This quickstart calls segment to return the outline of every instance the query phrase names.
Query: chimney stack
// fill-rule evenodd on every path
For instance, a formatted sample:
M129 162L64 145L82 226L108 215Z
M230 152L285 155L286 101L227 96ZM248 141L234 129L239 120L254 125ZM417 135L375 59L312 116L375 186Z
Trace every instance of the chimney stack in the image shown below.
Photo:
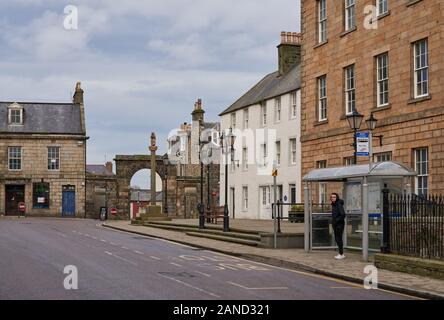
M82 88L81 87L81 82L77 82L74 95L73 98L73 103L76 104L84 104L84 92Z
M192 113L192 117L193 121L203 121L204 119L204 115L205 111L202 108L202 100L200 99L199 98L195 104L195 107L193 112Z
M106 162L105 166L106 166L107 171L110 171L108 172L113 173L113 163L111 162Z
M301 50L302 42L300 33L292 32L281 32L281 43L278 47L279 62L279 72L280 76L285 75L289 71L296 65L299 65L301 61Z

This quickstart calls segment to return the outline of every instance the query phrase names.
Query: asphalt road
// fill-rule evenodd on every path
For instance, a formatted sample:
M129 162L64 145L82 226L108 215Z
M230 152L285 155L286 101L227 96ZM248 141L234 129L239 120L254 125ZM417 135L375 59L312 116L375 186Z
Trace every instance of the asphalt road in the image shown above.
M88 300L95 299L142 300L265 300L322 299L380 299L389 300L410 298L403 295L380 290L366 290L361 286L316 275L270 266L209 251L176 244L162 240L109 230L101 227L99 222L90 220L24 219L0 219L0 299L25 299ZM64 286L65 278L64 270L66 266L76 266L78 273L78 290L66 290Z

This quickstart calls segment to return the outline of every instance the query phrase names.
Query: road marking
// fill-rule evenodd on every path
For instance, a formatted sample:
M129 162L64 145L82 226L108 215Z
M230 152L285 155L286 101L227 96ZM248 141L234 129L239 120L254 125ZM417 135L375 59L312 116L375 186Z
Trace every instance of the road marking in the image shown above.
M102 239L99 241L106 243L107 243L107 240Z
M84 234L85 237L92 237L88 234Z
M330 289L346 289L361 290L365 290L365 288L363 287L330 287Z
M246 287L240 284L235 283L230 281L227 281L227 283L237 287L239 287L246 290L288 290L288 287L270 287L252 288Z
M144 255L144 253L136 250L133 251L133 252L140 255Z
M213 293L200 288L187 283L182 281L165 275L159 274L159 276L176 282L193 289L211 296L215 298L222 298L216 294Z
M113 246L117 246L119 245L113 242L111 242L109 243Z
M181 265L176 263L170 262L170 264L178 267L184 267Z
M194 271L197 273L202 275L206 277L211 277L211 275L203 272L198 271Z
M110 252L106 251L105 252L105 253L115 258L120 260L131 264L135 266L137 266L137 263L132 261L119 256Z
M68 237L64 234L59 232L57 232L57 236L58 235L62 237L66 238Z
M160 260L162 259L154 256L151 256L149 257L155 260Z
M98 238L93 236L91 238L95 240L98 240Z

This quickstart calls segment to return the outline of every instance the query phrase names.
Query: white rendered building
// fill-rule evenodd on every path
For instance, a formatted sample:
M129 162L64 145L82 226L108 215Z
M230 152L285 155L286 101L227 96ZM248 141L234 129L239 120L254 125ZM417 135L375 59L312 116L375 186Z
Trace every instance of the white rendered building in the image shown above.
M279 52L279 70L266 76L250 90L221 114L221 131L232 129L236 139L234 147L234 161L229 160L228 177L228 197L229 213L231 218L250 219L271 219L274 194L272 172L274 168L278 169L277 183L278 187L278 200L288 203L301 203L301 173L300 114L301 110L300 87L300 54L301 48L300 35L296 33L282 33L282 43L278 46ZM225 157L221 157L220 186L221 204L225 204ZM283 211L284 217L288 215L289 206Z

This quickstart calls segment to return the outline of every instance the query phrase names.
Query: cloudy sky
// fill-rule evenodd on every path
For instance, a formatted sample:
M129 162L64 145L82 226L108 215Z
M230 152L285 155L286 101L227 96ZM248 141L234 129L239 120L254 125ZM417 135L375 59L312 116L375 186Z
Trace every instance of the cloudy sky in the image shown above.
M190 113L197 98L202 98L208 120L217 121L220 113L266 74L277 69L277 48L281 31L300 31L300 0L69 0L0 0L0 101L29 101L66 102L70 101L76 81L81 81L85 92L87 129L90 140L88 144L88 163L101 163L117 154L146 154L151 130L158 133L160 152L166 152L165 139L169 132L183 122L190 121ZM78 30L67 31L64 27L65 14L64 10L67 5L77 6L79 15Z

